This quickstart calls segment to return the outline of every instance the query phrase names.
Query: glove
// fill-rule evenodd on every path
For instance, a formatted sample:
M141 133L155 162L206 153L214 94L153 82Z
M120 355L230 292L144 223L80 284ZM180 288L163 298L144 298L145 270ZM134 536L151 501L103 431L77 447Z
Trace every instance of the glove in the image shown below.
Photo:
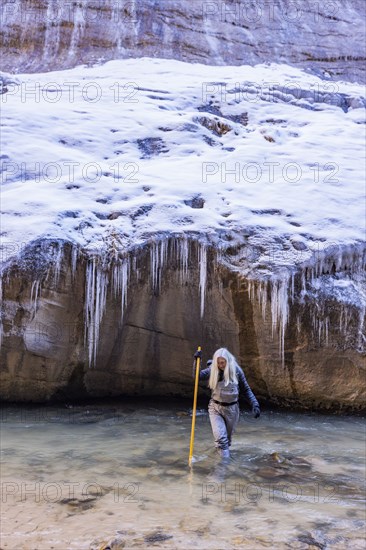
M195 360L196 359L198 358L202 359L202 351L200 350L198 351L196 351L194 355Z
M252 409L252 413L254 417L255 418L259 418L260 414L260 408L258 406L254 406Z

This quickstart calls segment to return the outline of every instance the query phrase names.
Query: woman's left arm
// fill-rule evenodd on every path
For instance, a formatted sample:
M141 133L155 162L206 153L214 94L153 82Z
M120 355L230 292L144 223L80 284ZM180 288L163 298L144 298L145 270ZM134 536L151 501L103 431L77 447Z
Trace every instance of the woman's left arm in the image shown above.
M243 370L239 367L237 369L237 374L240 392L242 392L248 400L252 408L254 415L254 409L256 408L260 411L258 402L247 381L244 374Z

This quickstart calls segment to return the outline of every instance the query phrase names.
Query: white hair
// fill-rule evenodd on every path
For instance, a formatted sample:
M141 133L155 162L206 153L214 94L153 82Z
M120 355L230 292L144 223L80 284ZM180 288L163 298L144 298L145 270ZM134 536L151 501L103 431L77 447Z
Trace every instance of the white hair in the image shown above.
M238 383L236 371L236 367L238 366L237 362L234 356L225 348L220 348L215 351L212 362L209 381L208 385L211 389L215 389L217 385L219 377L219 370L217 362L218 358L224 358L226 361L226 365L224 370L224 374L225 386L226 386L230 383Z

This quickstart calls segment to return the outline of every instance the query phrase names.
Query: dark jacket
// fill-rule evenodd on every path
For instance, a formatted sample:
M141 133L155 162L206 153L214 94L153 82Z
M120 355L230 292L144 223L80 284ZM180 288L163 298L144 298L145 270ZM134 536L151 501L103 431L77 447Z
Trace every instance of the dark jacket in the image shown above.
M259 404L248 383L245 377L243 370L237 365L236 371L238 382L240 394L244 395L249 402L252 408L255 406L259 408ZM211 366L200 371L199 378L201 380L208 380L210 376ZM219 374L219 380L221 381L223 378L223 374L222 370Z

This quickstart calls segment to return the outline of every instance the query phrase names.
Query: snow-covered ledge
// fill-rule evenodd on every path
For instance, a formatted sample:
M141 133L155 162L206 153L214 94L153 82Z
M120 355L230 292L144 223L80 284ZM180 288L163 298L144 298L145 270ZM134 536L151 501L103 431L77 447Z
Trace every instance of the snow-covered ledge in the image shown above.
M220 345L227 345L237 355L259 397L283 405L356 410L365 405L365 252L363 145L364 104L360 86L337 82L337 91L327 92L322 81L287 66L207 67L170 61L143 59L107 63L103 66L39 75L17 75L17 82L2 97L5 114L1 238L2 261L1 284L1 390L3 399L38 400L76 396L122 394L191 395L190 363L193 348L200 343L209 355Z

